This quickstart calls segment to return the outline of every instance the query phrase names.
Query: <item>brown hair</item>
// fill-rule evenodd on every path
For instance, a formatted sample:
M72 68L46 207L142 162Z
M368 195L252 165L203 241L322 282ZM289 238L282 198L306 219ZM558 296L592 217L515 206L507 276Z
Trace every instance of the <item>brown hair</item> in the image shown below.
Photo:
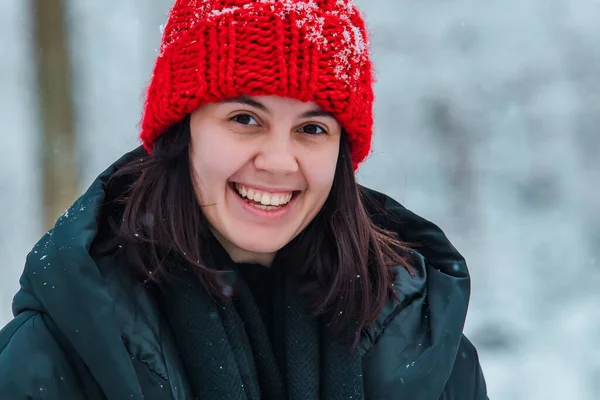
M322 209L305 230L278 254L283 253L291 260L303 260L296 271L303 276L301 290L308 298L310 311L317 315L322 315L333 333L340 333L350 326L355 344L363 330L377 318L389 298L394 296L393 284L394 276L392 266L401 266L411 271L408 246L372 221L363 203L366 193L356 182L345 133L342 138L332 189ZM135 274L145 282L159 283L169 277L168 261L173 254L194 267L198 277L215 298L226 300L225 283L218 272L203 264L202 249L198 242L209 235L209 224L202 212L194 191L189 154L190 133L189 116L158 138L152 153L143 155L119 170L110 178L109 189L125 176L130 181L125 190L119 189L118 200L123 206L120 222L112 222L112 228L116 235L116 243L123 247L125 257ZM295 245L303 242L302 249ZM379 208L378 213L386 211Z

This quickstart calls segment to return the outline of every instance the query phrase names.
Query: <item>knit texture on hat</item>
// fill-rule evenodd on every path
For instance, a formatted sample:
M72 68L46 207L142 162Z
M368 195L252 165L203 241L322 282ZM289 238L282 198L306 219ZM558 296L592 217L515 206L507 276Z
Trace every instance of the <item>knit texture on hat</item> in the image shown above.
M204 104L242 96L275 95L313 102L334 115L347 133L354 169L370 152L373 124L373 77L364 20L351 0L176 0L170 12L163 34L160 50L148 89L141 124L141 141L150 152L156 139L173 125Z

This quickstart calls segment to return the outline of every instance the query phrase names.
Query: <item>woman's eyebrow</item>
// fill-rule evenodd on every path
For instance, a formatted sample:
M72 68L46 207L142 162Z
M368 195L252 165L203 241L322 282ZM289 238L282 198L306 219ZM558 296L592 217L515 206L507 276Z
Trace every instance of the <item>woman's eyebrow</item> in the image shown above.
M298 117L301 118L308 118L323 117L327 117L335 119L335 118L332 113L326 111L324 110L318 109L316 110L312 110L305 112Z
M271 115L269 108L260 102L249 97L244 95L242 95L237 97L226 99L219 103L238 103L247 105L253 107L257 108ZM308 118L323 117L327 117L335 119L332 113L326 111L321 109L317 109L313 110L310 110L303 113L297 117L304 119Z
M237 97L226 99L220 102L221 103L239 103L247 105L253 107L257 108L265 112L270 114L270 110L263 104L247 96L242 95Z

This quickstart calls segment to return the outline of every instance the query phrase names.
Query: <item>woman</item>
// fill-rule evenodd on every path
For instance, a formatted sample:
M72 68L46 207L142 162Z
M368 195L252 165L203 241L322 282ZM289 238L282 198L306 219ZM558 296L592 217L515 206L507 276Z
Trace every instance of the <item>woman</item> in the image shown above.
M30 252L13 307L15 318L0 332L0 399L392 399L487 399L486 389L475 349L462 334L469 298L469 277L465 262L436 226L418 217L388 197L357 185L353 173L369 152L372 132L373 83L364 22L351 0L177 0L171 10L145 104L141 133L143 147L126 155L103 173Z

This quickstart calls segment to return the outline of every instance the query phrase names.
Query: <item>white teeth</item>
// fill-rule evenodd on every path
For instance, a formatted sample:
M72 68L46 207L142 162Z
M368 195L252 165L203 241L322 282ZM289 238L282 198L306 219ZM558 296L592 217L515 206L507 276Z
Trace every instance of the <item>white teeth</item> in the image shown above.
M260 209L267 211L275 210L279 208L278 206L266 205L258 204L254 204L254 206Z
M261 200L260 198L260 203L264 205L270 205L271 201L271 196L269 194L265 193L262 196Z
M236 190L242 197L260 204L254 204L259 208L268 210L275 209L288 203L291 199L293 195L292 193L282 193L276 194L264 192L259 191L251 188L247 188L244 186L236 183L234 186Z

